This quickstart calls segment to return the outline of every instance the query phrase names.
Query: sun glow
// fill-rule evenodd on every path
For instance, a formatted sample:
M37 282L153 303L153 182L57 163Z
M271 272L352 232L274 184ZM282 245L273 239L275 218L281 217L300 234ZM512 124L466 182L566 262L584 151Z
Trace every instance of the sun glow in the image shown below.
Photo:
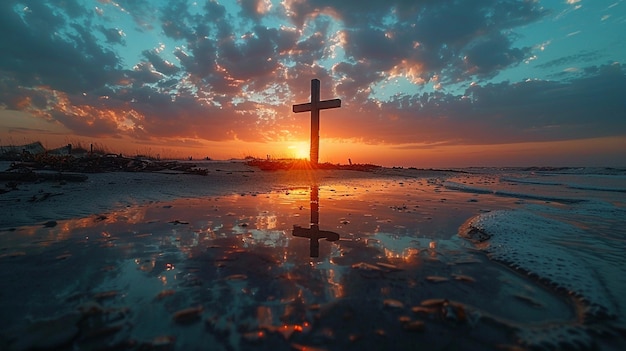
M288 146L289 151L290 149L290 154L292 158L299 159L309 159L310 153L309 147L310 147L308 143L304 142L300 142L295 144Z

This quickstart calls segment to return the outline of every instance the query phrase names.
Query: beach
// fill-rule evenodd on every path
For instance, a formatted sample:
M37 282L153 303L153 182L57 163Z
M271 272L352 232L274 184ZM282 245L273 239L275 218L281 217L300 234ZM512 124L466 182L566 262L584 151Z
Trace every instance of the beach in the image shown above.
M197 166L207 170L205 176L174 171L89 173L85 181L41 181L12 183L0 196L0 259L2 287L0 303L8 327L0 334L0 348L10 350L44 349L217 350L278 349L283 350L410 349L508 350L543 349L618 350L624 348L626 301L625 267L626 207L626 170L614 169L535 168L430 170L409 168L381 168L368 171L307 169L264 171L240 161L198 161Z
M165 170L157 172L116 172L86 173L87 180L78 182L70 181L43 181L22 182L16 189L0 194L4 210L0 215L0 229L6 229L12 226L29 225L55 220L85 216L108 211L121 207L185 198L197 198L220 195L268 193L277 189L304 186L314 183L326 184L337 183L352 179L393 177L398 176L421 177L445 175L446 171L405 170L382 168L374 172L367 172L340 170L319 170L315 172L304 170L295 170L276 172L264 172L257 168L249 166L242 160L229 161L196 161L190 163L209 172L206 177L177 171ZM0 162L0 170L9 169L11 162ZM48 171L43 173L53 174L58 172Z

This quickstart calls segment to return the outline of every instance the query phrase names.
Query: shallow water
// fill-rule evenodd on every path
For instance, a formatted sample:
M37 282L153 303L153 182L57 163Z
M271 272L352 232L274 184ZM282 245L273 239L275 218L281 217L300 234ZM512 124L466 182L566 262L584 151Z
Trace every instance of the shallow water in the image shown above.
M159 202L62 222L53 227L27 226L0 233L0 279L3 283L0 304L7 329L0 334L0 349L58 348L96 349L103 346L133 349L266 349L415 349L492 349L498 347L564 347L620 349L623 345L625 295L624 272L626 185L623 174L570 173L480 169L449 178L368 180L363 179L331 185L278 189L272 192ZM469 222L492 237L475 245L466 239ZM323 236L316 249L315 241L295 234Z

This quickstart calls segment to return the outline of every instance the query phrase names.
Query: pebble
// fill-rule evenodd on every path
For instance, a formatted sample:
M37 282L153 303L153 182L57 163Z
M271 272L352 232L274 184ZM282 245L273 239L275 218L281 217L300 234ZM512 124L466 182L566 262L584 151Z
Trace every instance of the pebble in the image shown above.
M72 256L70 253L66 253L64 254L59 255L55 258L58 260L64 260Z
M172 318L176 323L185 324L189 324L200 320L200 316L203 311L203 306L196 306L198 307L193 307L181 310L175 312Z
M411 322L411 318L408 316L400 316L398 319L399 322L403 324L410 322Z
M449 281L449 278L438 276L427 276L426 279L428 281L436 283L442 282Z
M452 276L453 276L455 280L462 281L471 282L475 282L475 280L473 277L466 275L453 274Z
M383 305L386 307L399 308L403 308L404 306L404 304L400 301L393 299L386 299L383 301Z
M445 299L439 298L433 298L435 299L431 299L423 300L420 304L421 306L428 307L433 307L441 305L447 302L449 300Z
M156 299L162 299L166 297L171 296L175 294L175 290L169 289L168 290L164 290L159 293L156 297Z
M417 306L415 306L411 308L411 309L413 313L418 314L427 315L432 314L437 312L437 309L433 307Z
M99 300L103 300L110 299L115 297L120 293L116 290L110 290L112 291L107 291L94 294L94 299Z

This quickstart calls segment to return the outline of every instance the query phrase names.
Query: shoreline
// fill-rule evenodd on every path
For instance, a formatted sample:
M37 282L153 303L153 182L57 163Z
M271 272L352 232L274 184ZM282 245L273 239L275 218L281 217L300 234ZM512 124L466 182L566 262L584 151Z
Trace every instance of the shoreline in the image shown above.
M88 177L83 181L72 181L52 177L57 172L51 172L50 180L22 181L4 181L5 187L0 195L0 204L5 210L0 213L0 231L13 229L19 226L44 224L48 222L100 214L128 206L167 201L183 198L199 198L203 197L236 194L261 194L293 187L342 183L349 183L358 179L411 178L446 177L450 175L450 171L383 168L372 171L340 170L319 169L315 170L282 170L264 171L239 161L227 161L221 162L211 161L198 164L208 172L206 176L166 170L154 172L115 172L93 173L70 173ZM9 162L0 165L3 170L8 167Z

